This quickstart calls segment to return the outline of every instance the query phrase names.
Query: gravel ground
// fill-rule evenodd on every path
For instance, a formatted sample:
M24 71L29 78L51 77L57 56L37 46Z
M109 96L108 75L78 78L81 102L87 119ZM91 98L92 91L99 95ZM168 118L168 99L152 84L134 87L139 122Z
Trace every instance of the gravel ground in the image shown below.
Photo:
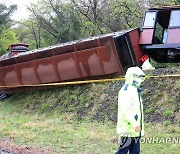
M29 147L24 145L17 145L11 142L11 141L6 140L4 141L0 141L0 154L51 154L52 152L53 151L47 150L41 149Z

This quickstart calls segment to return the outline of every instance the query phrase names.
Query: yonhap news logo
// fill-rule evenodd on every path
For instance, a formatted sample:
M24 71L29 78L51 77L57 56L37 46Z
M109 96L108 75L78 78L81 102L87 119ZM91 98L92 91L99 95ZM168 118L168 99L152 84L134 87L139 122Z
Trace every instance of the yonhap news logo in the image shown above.
M119 141L120 147L119 149L122 149L129 146L131 143L131 138L129 137L120 137Z
M118 144L120 145L119 149L122 149L127 147L130 146L130 145L132 142L137 143L140 141L140 138L138 137L133 138L128 135L130 134L121 134L118 139Z
M142 143L147 144L168 144L166 143L180 144L180 137L141 137L140 142L140 143L144 144Z
M145 144L168 144L166 143L180 144L180 137L163 137L165 138L161 137L140 137L142 138L136 137L129 137L131 136L127 134L123 134L121 135L120 135L118 139L118 143L120 146L119 150L120 149L122 149L127 147L131 145L130 144L133 142L136 143L140 142L138 143Z

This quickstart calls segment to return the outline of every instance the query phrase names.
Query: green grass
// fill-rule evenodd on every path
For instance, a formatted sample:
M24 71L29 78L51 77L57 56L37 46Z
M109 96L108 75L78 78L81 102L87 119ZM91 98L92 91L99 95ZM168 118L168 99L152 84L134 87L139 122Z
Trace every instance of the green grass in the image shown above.
M162 124L154 123L149 123L151 124L146 124L146 133L145 137L150 139L154 138L154 142L151 140L153 142L149 143L146 139L146 142L144 143L142 143L142 153L144 154L148 153L159 154L176 154L180 152L179 150L180 146L180 132L179 125L169 125L167 126Z
M18 144L28 145L34 147L41 147L53 149L58 153L73 153L77 152L96 153L113 153L116 148L116 144L114 144L111 140L116 138L115 129L114 125L109 122L105 124L96 122L83 121L79 122L80 121L75 120L71 114L58 115L49 117L45 115L26 115L13 113L10 113L0 110L0 116L1 114L0 123L1 127L0 128L0 135L1 139L9 139ZM93 151L96 149L96 152Z
M95 121L83 120L80 121L76 119L73 113L65 113L63 114L51 113L51 115L43 113L25 114L22 112L16 112L15 108L10 108L10 105L0 101L0 135L1 139L9 139L17 144L26 145L34 147L39 147L52 149L53 153L65 153L69 154L74 153L98 153L102 153L106 154L115 153L118 147L117 140L118 137L116 133L116 124L109 121L105 121L104 123ZM171 137L180 137L179 134L180 133L178 125L170 125L166 126L161 124L155 123L150 123L145 126L146 137L164 138ZM167 143L141 143L141 153L144 154L149 153L160 154L173 153L173 151L178 151L180 147L179 144L175 144L171 142Z

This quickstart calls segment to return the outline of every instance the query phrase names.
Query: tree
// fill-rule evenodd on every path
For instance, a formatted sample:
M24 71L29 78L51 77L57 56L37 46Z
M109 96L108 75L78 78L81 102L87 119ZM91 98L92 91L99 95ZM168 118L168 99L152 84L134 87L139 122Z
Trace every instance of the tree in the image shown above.
M138 0L139 1L129 0L113 0L115 1L109 0L85 0L87 1L81 0L71 0L74 4L76 6L77 12L82 15L80 16L79 16L83 22L84 26L87 22L92 28L93 25L94 29L94 32L93 30L92 35L96 35L97 33L101 33L101 34L109 32L122 30L131 28L139 26L141 22L142 15L144 10L143 8L142 1ZM84 16L86 19L82 18Z
M54 42L53 40L53 44L60 42L65 42L80 38L81 34L81 26L74 9L71 3L69 2L67 2L65 3L60 0L41 0L41 4L40 2L39 5L31 5L29 8L30 11L33 15L36 20L38 25L47 33L52 36L53 36Z
M7 49L9 45L13 43L17 43L18 41L16 35L16 33L12 30L10 30L8 31L2 35L1 34L0 43L0 55L1 55L7 52Z
M138 27L139 27L142 21L142 17L144 10L144 1L139 0L133 1L135 0L115 0L115 3L113 5L113 10L112 15L111 15L114 21L116 21L112 24L115 25L119 26L119 27L120 30L133 28ZM114 29L117 29L118 27L117 28Z
M41 47L42 45L42 36L41 32L42 34L42 29L41 24L37 24L39 23L35 21L36 20L31 19L27 20L22 23L24 27L24 29L27 29L26 33L29 29L29 34L31 34L31 40L28 41L32 42L30 43L35 42L35 48L37 49ZM21 34L23 34L22 32Z
M35 19L31 17L31 18L28 19L24 21L18 23L18 25L15 29L15 31L20 42L22 42L30 45L29 47L30 51L32 49L36 49L50 45L54 44L53 43L54 38L49 34L42 28L40 23Z
M17 40L15 32L9 28L12 26L12 20L10 18L12 14L17 8L17 6L16 5L12 5L8 7L1 3L0 6L0 55L6 52L8 50L6 50L9 44L17 42Z
M79 19L83 22L80 22L84 25L84 29L85 27L90 32L92 36L97 34L99 33L103 34L105 32L104 30L103 21L102 23L103 8L105 5L107 1L105 0L85 0L87 1L81 0L71 0L75 6L77 11L80 15L79 14ZM91 28L92 26L93 28L93 29Z
M17 6L15 5L11 5L8 7L3 4L0 4L0 34L2 34L4 30L8 29L8 27L9 29L12 23L12 19L11 21L10 17L12 14L17 8Z

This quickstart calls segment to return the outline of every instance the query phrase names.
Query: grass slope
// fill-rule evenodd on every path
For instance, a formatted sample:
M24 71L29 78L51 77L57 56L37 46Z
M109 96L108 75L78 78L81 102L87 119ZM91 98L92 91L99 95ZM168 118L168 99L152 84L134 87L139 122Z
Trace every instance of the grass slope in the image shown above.
M110 83L90 84L75 86L62 87L44 91L28 92L19 94L15 94L5 100L0 102L0 135L1 139L7 139L18 144L23 144L35 147L51 148L51 153L113 153L118 149L116 130L117 104L117 94L124 82L112 82ZM155 78L146 80L143 85L143 94L146 128L146 137L152 138L157 137L158 139L173 138L179 138L179 126L180 114L179 110L180 100L179 96L180 81L178 77L169 77L167 78ZM142 153L177 153L180 147L179 144L172 140L165 144L163 140L157 143L150 143L147 141L142 144ZM180 74L180 68L172 68L170 69L160 69L145 73L152 75L171 74Z

